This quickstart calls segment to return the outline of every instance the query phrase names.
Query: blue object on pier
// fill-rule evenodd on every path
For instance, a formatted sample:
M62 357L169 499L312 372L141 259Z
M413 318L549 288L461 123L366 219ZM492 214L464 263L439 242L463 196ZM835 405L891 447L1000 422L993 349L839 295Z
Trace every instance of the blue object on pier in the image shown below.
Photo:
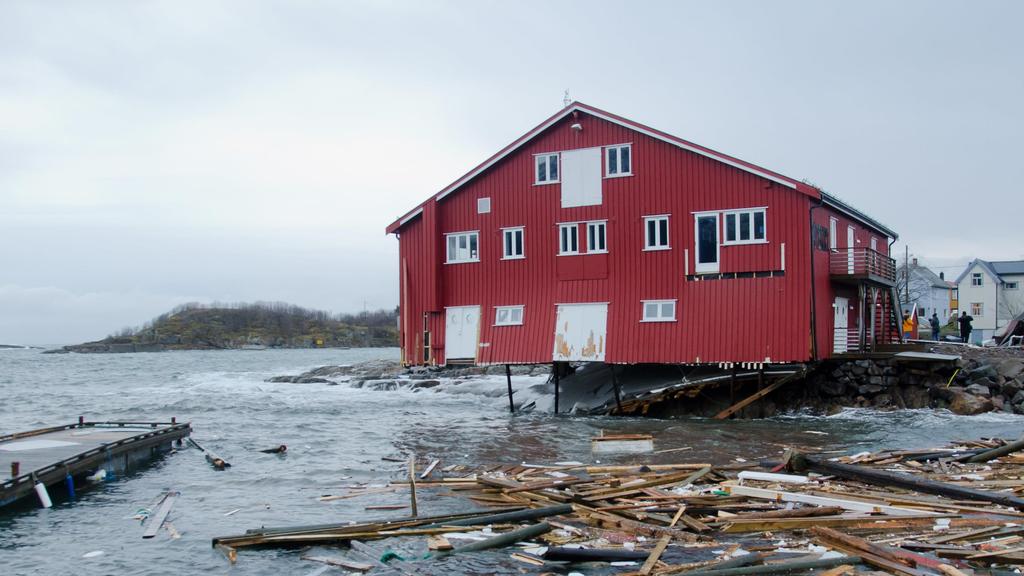
M66 474L65 482L67 487L69 499L74 500L76 495L75 494L74 479L70 473Z

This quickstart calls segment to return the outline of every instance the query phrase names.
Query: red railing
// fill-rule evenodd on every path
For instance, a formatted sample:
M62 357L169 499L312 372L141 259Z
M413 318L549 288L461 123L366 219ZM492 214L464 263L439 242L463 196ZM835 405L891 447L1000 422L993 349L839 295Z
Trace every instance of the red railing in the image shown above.
M842 248L831 251L830 258L829 271L832 276L843 277L866 278L883 281L894 284L896 279L896 264L894 260L870 248Z

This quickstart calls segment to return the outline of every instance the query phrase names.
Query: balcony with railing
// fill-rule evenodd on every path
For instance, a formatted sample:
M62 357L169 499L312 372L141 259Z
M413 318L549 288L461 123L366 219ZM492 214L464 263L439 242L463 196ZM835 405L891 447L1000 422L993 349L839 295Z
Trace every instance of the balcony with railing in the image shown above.
M832 251L830 255L829 272L833 280L852 283L858 283L862 281L868 281L887 286L894 286L896 278L896 264L894 260L870 248L840 248Z

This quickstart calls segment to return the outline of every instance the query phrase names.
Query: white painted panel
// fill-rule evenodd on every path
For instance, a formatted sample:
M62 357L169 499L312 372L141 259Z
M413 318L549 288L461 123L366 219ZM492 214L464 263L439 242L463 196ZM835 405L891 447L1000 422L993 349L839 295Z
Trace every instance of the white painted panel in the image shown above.
M852 275L855 271L854 268L855 232L853 227L848 227L847 232L847 248L848 270L848 274Z
M563 208L579 206L600 205L602 200L601 148L589 148L561 152L561 204Z
M605 360L606 342L607 304L564 304L557 307L553 361L592 361L601 362Z
M480 313L480 306L465 306L461 307L451 307L446 309L445 354L446 360L453 359L475 359L478 336Z
M834 353L845 353L848 349L847 339L848 327L848 298L836 297L834 304Z

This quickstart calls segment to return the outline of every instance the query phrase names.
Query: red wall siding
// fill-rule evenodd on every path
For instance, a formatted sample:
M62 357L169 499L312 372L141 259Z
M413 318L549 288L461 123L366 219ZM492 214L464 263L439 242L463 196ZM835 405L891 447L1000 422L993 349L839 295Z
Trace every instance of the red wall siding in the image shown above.
M424 213L401 229L401 258L409 268L408 295L402 295L403 347L408 362L422 361L415 347L424 312L433 311L431 326L437 362L443 362L443 311L446 306L481 305L478 363L538 363L551 362L557 303L609 302L606 362L624 363L784 362L809 360L811 344L810 236L808 211L815 200L795 190L584 113L559 122L450 196L427 203ZM598 206L560 208L560 184L534 185L533 153L632 143L634 177L603 179L603 203ZM720 247L721 273L782 271L781 244L785 244L785 276L687 281L687 272L694 274L694 212L766 207L767 244ZM607 219L607 255L557 256L557 223ZM831 290L826 252L817 258L818 295L818 350L831 350ZM443 233L479 230L480 263L444 264ZM643 215L670 214L670 251L644 251ZM641 323L641 299L677 299L677 322ZM524 226L525 260L502 260L501 228ZM524 305L524 325L494 327L494 306ZM491 198L491 213L477 215L477 198ZM814 220L828 225L827 209L818 209ZM841 246L845 244L845 220L840 220ZM606 268L607 278L572 280L563 278L600 277ZM580 247L585 245L585 227L580 228ZM887 249L885 235L879 235L880 249ZM583 125L582 132L568 127L574 121Z

